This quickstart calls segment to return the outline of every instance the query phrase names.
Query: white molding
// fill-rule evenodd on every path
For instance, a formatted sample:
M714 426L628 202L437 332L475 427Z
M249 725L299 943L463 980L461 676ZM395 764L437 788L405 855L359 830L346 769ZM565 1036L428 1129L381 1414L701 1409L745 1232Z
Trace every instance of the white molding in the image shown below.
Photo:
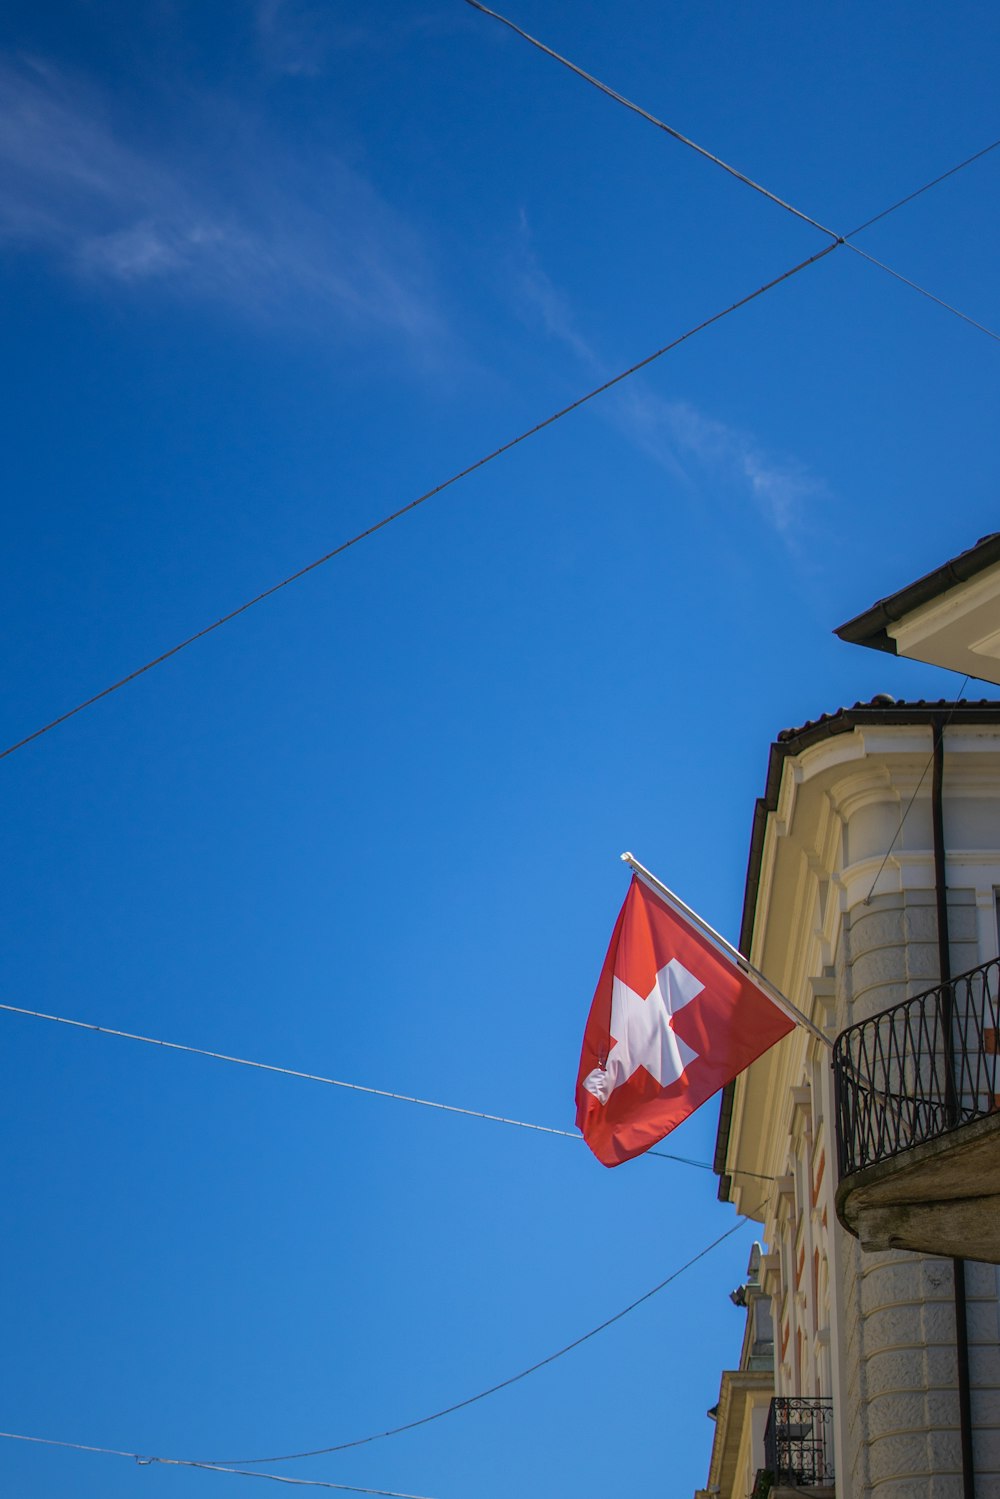
M898 654L924 660L933 659L926 654L918 654L947 632L960 633L956 628L968 619L974 632L978 628L970 618L983 609L989 610L995 619L994 607L1000 602L1000 562L971 579L955 583L947 592L912 611L903 618L887 627L887 633L896 643ZM963 643L968 651L973 648L966 638Z

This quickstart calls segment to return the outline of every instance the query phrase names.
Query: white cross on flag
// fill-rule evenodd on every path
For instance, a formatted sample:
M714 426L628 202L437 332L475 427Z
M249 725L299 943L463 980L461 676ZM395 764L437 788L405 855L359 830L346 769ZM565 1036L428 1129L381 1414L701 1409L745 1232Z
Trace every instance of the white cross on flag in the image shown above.
M736 964L730 961L705 937L634 875L615 927L587 1022L576 1091L578 1125L593 1153L607 1166L615 1166L649 1149L795 1025Z

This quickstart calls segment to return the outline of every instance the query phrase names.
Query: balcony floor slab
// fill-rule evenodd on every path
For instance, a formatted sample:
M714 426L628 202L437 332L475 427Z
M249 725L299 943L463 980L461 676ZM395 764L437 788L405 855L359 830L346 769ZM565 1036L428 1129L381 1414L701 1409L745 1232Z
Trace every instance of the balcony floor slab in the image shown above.
M869 1250L902 1249L1000 1264L1000 1112L959 1127L841 1179L836 1200L839 1221Z

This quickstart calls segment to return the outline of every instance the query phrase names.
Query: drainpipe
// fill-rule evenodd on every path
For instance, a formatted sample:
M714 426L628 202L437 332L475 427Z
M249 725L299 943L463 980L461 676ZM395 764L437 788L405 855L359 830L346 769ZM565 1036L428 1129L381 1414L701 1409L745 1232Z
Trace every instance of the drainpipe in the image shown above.
M972 1434L971 1387L965 1269L965 1259L955 1257L952 1262L956 1329L956 1344L963 1488L963 1499L975 1499L975 1473ZM943 806L944 739L945 718L935 718L934 723L934 748L932 798L935 880L940 981L943 986L951 981L950 938L947 900ZM947 1071L946 1086L949 1111L954 1112L957 1106L954 1079L951 993L947 990L943 996L942 1013Z

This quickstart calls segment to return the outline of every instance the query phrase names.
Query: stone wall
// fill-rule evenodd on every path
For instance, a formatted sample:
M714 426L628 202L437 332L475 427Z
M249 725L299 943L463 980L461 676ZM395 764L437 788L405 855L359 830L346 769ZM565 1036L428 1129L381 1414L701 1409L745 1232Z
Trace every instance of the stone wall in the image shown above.
M842 1493L861 1499L962 1499L953 1267L950 1260L895 1251L867 1252L837 1224L843 1327L843 1426L847 1467ZM859 905L846 916L837 958L837 993L842 1027L863 1019L939 983L936 911L933 890L911 889L874 898L869 906ZM967 1268L978 1499L1000 1499L1000 1358L996 1270L968 1261ZM949 891L952 972L959 973L978 963L975 891Z
M936 985L940 979L935 891L928 889L911 889L873 897L869 906L857 905L846 920L837 957L838 1022L842 1028L862 1020ZM949 890L948 900L952 975L963 972L979 963L976 898L974 890Z

